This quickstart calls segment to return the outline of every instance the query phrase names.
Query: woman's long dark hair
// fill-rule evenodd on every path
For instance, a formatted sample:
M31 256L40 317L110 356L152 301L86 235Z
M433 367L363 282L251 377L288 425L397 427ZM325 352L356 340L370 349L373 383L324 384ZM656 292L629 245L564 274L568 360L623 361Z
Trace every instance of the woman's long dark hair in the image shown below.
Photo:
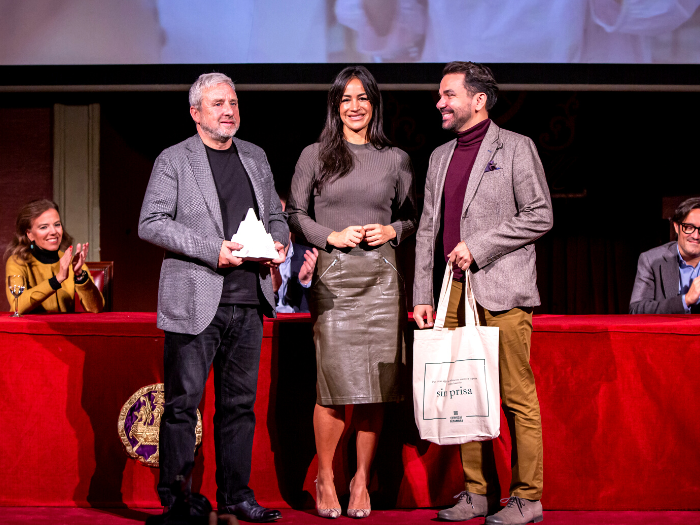
M343 131L343 123L340 117L340 104L347 85L353 78L357 78L362 84L372 108L372 117L368 125L367 136L368 142L377 149L382 149L391 145L383 130L383 105L380 91L372 74L363 66L350 66L342 70L335 79L328 93L326 122L319 139L320 146L319 150L320 172L315 182L316 189L320 192L324 184L335 178L343 177L350 172L354 164L353 156L346 143Z
M41 215L48 210L53 209L60 215L58 206L55 202L45 199L39 199L25 204L20 210L17 217L15 227L15 233L6 250L4 257L5 261L11 257L15 257L20 261L25 262L29 260L31 252L31 242L28 237L26 232L31 228L34 221ZM71 236L63 228L62 240L59 249L64 251L72 244L73 240Z

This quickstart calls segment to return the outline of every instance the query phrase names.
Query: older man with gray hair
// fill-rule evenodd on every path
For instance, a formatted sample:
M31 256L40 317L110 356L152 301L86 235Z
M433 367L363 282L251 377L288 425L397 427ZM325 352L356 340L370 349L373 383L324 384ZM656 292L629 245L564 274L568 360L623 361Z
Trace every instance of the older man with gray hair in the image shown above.
M139 237L165 249L158 292L158 327L164 330L164 375L165 409L161 419L159 451L160 473L158 491L166 512L174 502L172 484L185 465L194 460L196 414L210 369L214 365L216 405L214 420L218 511L233 514L246 521L269 522L282 517L279 511L264 508L257 503L249 486L255 418L254 406L263 329L262 315L275 316L275 304L269 269L256 260L249 260L233 255L242 246L229 240L252 207L275 242L278 258L262 264L277 265L285 260L285 247L289 240L289 231L265 153L261 148L234 137L240 123L238 100L232 80L221 73L202 74L189 90L190 114L196 124L197 134L162 152L155 162L142 207L139 224Z

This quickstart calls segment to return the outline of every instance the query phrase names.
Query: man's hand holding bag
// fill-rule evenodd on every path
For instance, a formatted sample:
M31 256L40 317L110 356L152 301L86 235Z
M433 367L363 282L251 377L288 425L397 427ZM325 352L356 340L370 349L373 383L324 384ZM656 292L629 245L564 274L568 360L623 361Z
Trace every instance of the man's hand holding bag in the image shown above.
M452 265L448 264L445 272L433 330L416 330L414 334L413 377L414 413L421 438L439 444L457 444L495 439L500 433L499 358L499 328L481 326L471 285L471 272L465 272L465 312L466 326L448 330L444 326L452 283Z

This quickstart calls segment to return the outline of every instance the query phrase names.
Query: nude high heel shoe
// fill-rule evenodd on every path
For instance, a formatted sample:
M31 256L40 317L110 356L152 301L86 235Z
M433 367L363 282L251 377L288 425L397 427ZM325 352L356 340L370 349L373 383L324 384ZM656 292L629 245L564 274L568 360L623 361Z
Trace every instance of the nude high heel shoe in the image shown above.
M316 509L319 516L330 519L334 519L338 518L341 514L341 508L334 508L320 509L318 506L318 482L316 478L314 482L316 489Z
M365 518L369 516L371 512L371 504L370 508L364 509L354 509L348 508L347 513L348 517L360 519L361 518ZM349 489L352 494L352 490L354 481L354 476L350 483Z

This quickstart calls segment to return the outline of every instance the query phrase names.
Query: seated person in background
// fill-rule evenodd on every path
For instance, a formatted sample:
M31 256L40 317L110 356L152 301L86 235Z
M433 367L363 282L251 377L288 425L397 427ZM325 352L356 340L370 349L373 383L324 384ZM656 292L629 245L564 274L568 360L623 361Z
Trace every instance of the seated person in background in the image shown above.
M318 253L317 248L312 248L293 242L293 238L288 247L287 259L277 268L271 268L273 290L275 294L276 304L276 312L281 313L309 313L308 297Z
M94 313L100 313L104 307L104 298L94 283L85 263L88 252L88 243L77 244L74 255L71 237L63 230L58 208L54 202L44 199L31 202L22 207L17 217L15 234L5 253L6 265L6 280L8 275L21 275L25 277L26 291L19 297L18 308L19 313L36 312L53 312L72 313L75 309L76 293L86 311ZM6 287L9 304L14 305L14 298Z
M309 313L308 298L309 292L318 254L317 249L294 242L294 234L290 233L290 240L286 260L276 268L271 268L272 284L276 302L276 312L281 313ZM280 198L283 212L286 208L286 196Z
M631 314L655 313L666 314L700 313L700 238L700 196L686 200L679 205L672 218L673 225L678 237L677 241L670 242L641 254L639 259L637 273L633 289L629 310Z

